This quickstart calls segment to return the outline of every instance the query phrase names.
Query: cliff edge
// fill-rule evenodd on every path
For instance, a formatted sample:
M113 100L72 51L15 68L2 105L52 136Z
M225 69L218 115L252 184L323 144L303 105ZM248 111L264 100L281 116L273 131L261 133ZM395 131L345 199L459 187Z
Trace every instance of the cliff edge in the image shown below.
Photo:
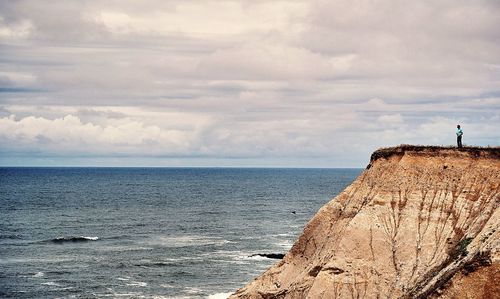
M305 227L303 233L283 259L247 285L233 294L230 298L500 298L500 212L498 208L500 201L500 147L488 148L471 147L462 149L403 145L398 147L377 150L372 155L370 163L360 176L340 194L320 209Z

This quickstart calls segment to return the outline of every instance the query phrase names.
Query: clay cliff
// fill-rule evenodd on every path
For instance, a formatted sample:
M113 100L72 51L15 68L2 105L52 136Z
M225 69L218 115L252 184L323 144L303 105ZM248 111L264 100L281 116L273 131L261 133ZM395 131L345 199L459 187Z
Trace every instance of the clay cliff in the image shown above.
M340 194L320 209L316 215L307 223L302 234L283 259L247 285L233 294L230 298L500 298L500 212L498 208L500 201L500 148L465 148L460 150L453 148L413 146L406 145L393 148L380 149L373 153L370 163L360 176Z

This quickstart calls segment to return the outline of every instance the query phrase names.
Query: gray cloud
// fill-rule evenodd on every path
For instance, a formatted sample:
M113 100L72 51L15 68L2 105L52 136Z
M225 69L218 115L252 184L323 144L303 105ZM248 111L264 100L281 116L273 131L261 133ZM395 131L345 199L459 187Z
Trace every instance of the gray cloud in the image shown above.
M188 165L217 162L223 165L270 165L331 166L363 166L371 150L378 147L403 143L453 144L454 124L463 123L466 143L497 146L500 135L495 128L500 122L500 33L500 7L496 1L455 2L447 1L256 1L50 1L23 0L0 2L0 149L4 164L9 164L9 157L26 164L45 157L69 163L75 157L149 157L159 163L166 157L176 157Z

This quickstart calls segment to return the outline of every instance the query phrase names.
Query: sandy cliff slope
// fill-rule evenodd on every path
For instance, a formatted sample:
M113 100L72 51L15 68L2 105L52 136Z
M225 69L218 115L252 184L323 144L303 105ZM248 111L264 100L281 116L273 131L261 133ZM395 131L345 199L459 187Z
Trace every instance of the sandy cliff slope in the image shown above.
M471 148L459 150L453 148L402 146L375 151L367 168L349 187L319 210L306 226L301 236L282 260L246 286L233 294L231 298L500 298L500 212L498 208L500 201L500 148Z

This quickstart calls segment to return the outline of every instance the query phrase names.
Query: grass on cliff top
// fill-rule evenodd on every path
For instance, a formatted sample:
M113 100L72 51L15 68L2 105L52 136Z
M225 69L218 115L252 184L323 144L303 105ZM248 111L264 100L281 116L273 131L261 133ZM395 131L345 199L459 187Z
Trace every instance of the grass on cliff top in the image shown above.
M387 158L394 155L401 155L407 152L417 152L438 153L442 151L449 151L451 150L459 152L465 152L471 155L471 156L478 157L482 155L488 155L488 156L500 159L500 147L496 146L497 147L465 146L459 149L455 146L445 146L413 145L403 144L398 146L394 147L381 148L376 150L371 156L371 161L377 160L381 158Z

